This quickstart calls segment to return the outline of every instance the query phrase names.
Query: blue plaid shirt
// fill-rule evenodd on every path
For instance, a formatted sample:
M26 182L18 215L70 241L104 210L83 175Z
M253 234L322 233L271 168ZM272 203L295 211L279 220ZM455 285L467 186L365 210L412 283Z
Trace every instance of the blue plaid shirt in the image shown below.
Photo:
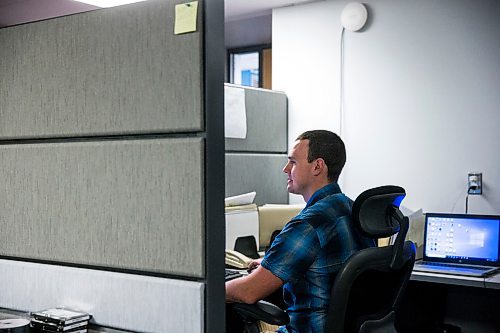
M280 327L277 332L284 333L319 333L324 331L332 285L337 273L342 265L352 254L361 249L375 245L374 240L363 237L352 228L351 221L351 215L352 201L342 193L337 183L331 183L314 193L303 210L287 224L275 239L262 261L261 265L285 282L283 289L283 295L290 321L289 325Z

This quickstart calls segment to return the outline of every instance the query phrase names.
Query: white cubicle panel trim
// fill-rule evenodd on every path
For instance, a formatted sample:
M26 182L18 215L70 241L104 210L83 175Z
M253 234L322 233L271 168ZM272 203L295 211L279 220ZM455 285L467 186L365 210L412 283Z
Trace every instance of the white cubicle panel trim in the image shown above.
M104 326L141 332L153 332L200 333L204 332L204 284L199 282L185 281L156 277L60 266L0 259L0 293L2 300L2 307L23 311L35 311L60 306L88 312L93 316L91 322Z

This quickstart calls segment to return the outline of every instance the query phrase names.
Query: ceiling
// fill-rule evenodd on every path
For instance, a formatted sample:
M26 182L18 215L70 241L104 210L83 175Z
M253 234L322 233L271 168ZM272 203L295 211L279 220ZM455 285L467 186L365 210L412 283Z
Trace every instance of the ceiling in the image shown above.
M225 0L225 21L231 21L264 15L270 15L273 8L277 8L295 5L296 4L318 1L319 0Z
M98 8L94 6L82 3L72 0L0 0L0 26L7 26L41 20L92 10ZM318 0L225 0L225 21L232 21L270 14L272 9L302 3L316 1Z

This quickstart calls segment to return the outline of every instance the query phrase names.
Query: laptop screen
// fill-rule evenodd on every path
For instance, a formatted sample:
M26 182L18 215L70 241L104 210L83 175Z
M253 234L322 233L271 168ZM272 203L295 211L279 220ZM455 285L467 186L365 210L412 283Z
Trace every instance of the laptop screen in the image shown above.
M429 261L436 261L453 263L474 264L493 266L500 266L499 250L500 244L500 216L426 213L426 218L424 238L424 260Z

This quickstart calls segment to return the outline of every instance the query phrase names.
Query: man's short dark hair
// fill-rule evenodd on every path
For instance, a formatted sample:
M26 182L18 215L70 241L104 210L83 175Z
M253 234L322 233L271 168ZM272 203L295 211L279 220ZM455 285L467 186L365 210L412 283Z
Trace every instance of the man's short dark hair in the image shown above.
M311 131L307 131L298 136L296 140L309 140L308 161L310 163L316 159L321 158L324 160L328 168L328 177L329 181L337 181L346 161L346 152L344 143L338 135L332 132L325 130L315 130Z

